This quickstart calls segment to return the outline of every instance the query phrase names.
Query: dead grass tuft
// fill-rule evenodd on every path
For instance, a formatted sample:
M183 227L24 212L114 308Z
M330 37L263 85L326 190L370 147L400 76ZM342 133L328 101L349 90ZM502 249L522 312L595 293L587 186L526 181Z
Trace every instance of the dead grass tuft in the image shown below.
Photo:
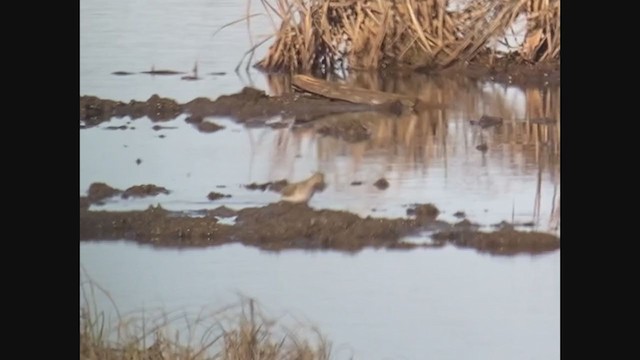
M560 0L471 0L454 2L445 0L263 0L261 4L271 18L279 20L279 26L275 32L275 39L266 56L258 62L257 66L268 71L284 71L308 73L332 73L337 70L352 69L378 69L391 66L407 68L442 68L471 61L494 62L496 58L508 53L512 61L531 63L560 60ZM526 27L521 43L511 44L507 38L513 34L517 23L524 21ZM497 50L499 45L506 49L502 53Z

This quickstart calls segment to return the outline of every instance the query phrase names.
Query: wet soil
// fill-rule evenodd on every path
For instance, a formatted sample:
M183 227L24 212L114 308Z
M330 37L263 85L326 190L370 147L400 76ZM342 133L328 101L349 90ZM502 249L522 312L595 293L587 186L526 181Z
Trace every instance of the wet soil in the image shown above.
M420 218L435 219L439 215L439 211L434 205L430 204L416 204L411 208L407 209L407 215L414 216Z
M371 133L369 125L379 117L398 116L408 111L420 112L428 110L430 105L418 101L412 108L398 101L375 105L367 104L359 104L325 98L307 93L293 91L277 97L269 96L263 91L247 87L238 93L221 96L214 100L200 97L181 105L174 100L153 95L146 101L131 101L127 103L89 96L80 96L80 125L83 129L96 126L113 118L126 116L136 119L145 116L156 122L171 120L182 114L189 114L185 121L194 125L197 130L206 133L215 132L224 128L210 121L204 121L205 117L227 116L247 126L254 127L270 126L275 128L289 126L287 122L265 123L270 119L277 116L287 119L293 119L296 126L313 128L319 134L339 138L349 142L357 142L369 140ZM513 83L519 79L526 84L559 84L559 64L544 66L529 67L525 65L514 66L486 65L473 64L460 69L455 67L444 71L482 79L498 78ZM481 119L469 121L483 128L500 125L502 119L484 115ZM539 123L553 122L553 119L535 119ZM127 126L118 126L113 130L126 130ZM158 130L166 128L155 124L154 129Z
M373 184L375 187L381 190L384 190L388 188L389 187L389 183L386 179L382 178L380 178Z
M285 179L276 181L263 183L261 184L255 183L248 184L244 187L249 190L259 190L263 191L268 190L279 193L279 192L290 183Z
M223 198L230 198L231 196L231 195L219 193L217 192L210 192L207 196L208 199L212 201L214 201Z
M121 196L124 200L130 197L142 197L155 196L161 194L168 194L171 192L163 187L158 186L151 184L147 184L143 185L139 185L133 186L124 191Z
M183 107L174 100L166 98L161 98L157 95L152 95L148 100L143 102L132 100L128 103L110 100L101 99L94 96L80 96L80 120L85 122L85 127L92 127L109 120L114 117L121 117L128 116L135 119L145 116L149 118L153 121L165 121L172 120L183 112Z
M133 186L123 191L124 190L117 189L103 183L92 183L89 188L86 196L80 196L80 209L87 209L91 204L95 204L99 205L103 203L103 200L120 195L121 198L126 199L132 197L136 198L154 196L161 194L168 194L171 192L163 187L157 186L152 184L138 185Z
M228 116L239 122L252 127L284 127L288 124L279 123L266 125L266 120L278 116L285 118L294 118L297 123L303 124L330 116L363 112L389 113L392 109L393 105L363 105L298 94L290 94L279 97L269 97L262 91L251 88L245 88L240 93L222 96L215 100L204 98L197 98L185 104L179 104L172 100L154 95L144 102L133 101L126 103L89 96L80 96L80 113L81 129L90 128L117 117L130 116L133 120L147 115L153 122L170 120L184 113L189 114L185 121L192 124L201 132L210 133L224 128L203 118L210 116ZM331 135L351 141L359 141L369 139L370 131L359 121L344 122L339 119L329 119L316 129L321 134ZM156 125L154 131L166 128ZM125 129L128 127L124 126L116 129Z
M168 194L170 190L154 185L138 185L123 191L101 183L91 184L86 196L80 196L80 240L125 239L162 246L212 246L235 242L270 250L297 249L330 249L348 251L357 251L368 247L402 249L451 244L494 254L537 253L556 250L560 247L560 238L546 233L516 231L513 224L500 224L493 232L479 232L479 226L465 219L455 224L437 220L439 210L431 204L415 204L407 210L408 218L389 219L362 217L344 211L316 210L305 205L280 202L257 208L247 208L237 211L224 207L201 211L201 217L194 217L192 212L170 212L158 206L142 211L115 212L89 210L90 204L99 204L106 199L118 196L122 198ZM127 116L135 119L146 116L156 123L171 120L182 114L188 114L186 121L202 132L215 132L223 127L204 119L211 116L228 116L248 126L268 126L266 120L275 116L294 119L297 125L304 127L313 121L316 132L354 142L366 140L371 136L367 124L380 115L398 115L407 109L401 104L395 103L376 105L356 104L293 92L279 97L270 97L260 90L246 88L236 94L222 96L215 100L198 98L184 104L154 95L145 101L131 101L127 103L89 96L80 96L80 114L81 128L90 128L117 117ZM559 83L559 65L546 68L529 69L525 66L515 71L506 72L495 66L469 66L462 70L465 76L510 83L542 85ZM245 185L247 189L279 191L289 183L285 180L275 182ZM428 245L403 242L401 238L429 230L432 242ZM481 127L499 126L499 120L485 117L477 120L475 124ZM234 225L220 224L217 217L236 217ZM390 186L386 180L380 178L374 185L381 189ZM213 200L225 195L211 192L208 197ZM126 130L128 126L120 126L113 130ZM417 103L412 111L421 111ZM161 130L167 128L157 125L154 129ZM538 119L541 123L554 120Z
M201 210L195 218L193 212L178 212L168 211L159 206L151 207L143 211L89 211L87 203L119 194L119 190L112 188L105 184L93 184L86 197L81 197L80 216L80 241L93 240L116 240L123 239L165 247L213 246L229 243L240 243L268 250L277 251L285 249L329 249L352 252L367 248L410 249L418 247L437 247L451 244L461 247L471 247L483 252L495 254L537 253L557 250L561 244L559 238L553 235L536 232L523 232L504 226L493 232L479 232L478 225L466 220L453 224L437 220L439 211L433 204L414 204L406 211L411 217L394 219L363 217L344 211L316 210L305 204L294 204L282 201L262 207L246 208L238 211L222 206L212 210ZM430 231L433 242L427 245L404 242L402 238L418 234L423 231ZM235 225L220 224L218 217L235 217Z

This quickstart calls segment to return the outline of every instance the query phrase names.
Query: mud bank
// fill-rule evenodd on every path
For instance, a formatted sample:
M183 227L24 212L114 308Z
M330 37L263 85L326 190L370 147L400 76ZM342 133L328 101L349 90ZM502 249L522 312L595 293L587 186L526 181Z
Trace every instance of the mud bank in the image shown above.
M124 199L132 197L144 197L155 196L161 194L168 194L171 192L163 187L157 186L152 184L136 185L124 190L117 189L103 183L92 183L89 188L86 196L80 196L80 208L87 208L92 204L102 204L104 200L115 196L119 196Z
M214 246L229 243L240 243L272 251L288 249L327 249L354 252L367 248L408 249L423 247L440 247L450 243L456 246L474 248L481 252L495 254L540 253L557 250L560 245L559 238L549 234L534 232L520 232L506 227L493 232L478 232L476 226L465 220L455 225L437 219L438 210L431 204L416 205L409 211L413 216L408 218L386 219L367 217L363 218L349 212L329 210L316 210L304 204L278 202L263 207L247 208L237 211L222 206L213 210L203 210L196 212L171 212L158 206L142 211L115 212L111 211L90 211L85 207L80 207L80 241L95 240L114 240L125 239L161 247L195 247ZM416 244L402 241L404 237L418 234L424 231L431 233L431 241L427 244ZM234 225L220 224L219 217L236 217Z
M444 104L430 104L419 99L411 105L401 101L390 101L378 104L356 103L314 95L304 91L292 91L280 96L269 96L263 91L247 87L235 94L221 96L214 100L201 97L180 105L174 100L154 95L145 101L131 101L127 103L89 96L80 96L80 119L82 128L94 127L115 117L129 117L136 119L145 116L155 122L159 122L171 120L182 114L188 114L186 121L193 124L200 132L214 132L223 128L210 122L203 121L205 117L227 116L248 126L265 126L280 127L288 125L281 123L265 123L270 119L278 116L285 120L293 119L297 125L303 125L315 120L324 120L319 124L314 124L316 131L324 135L335 136L350 141L359 141L368 139L367 124L379 117L398 116L409 111L418 113L445 106ZM470 65L442 70L418 69L422 72L444 74L450 77L461 77L528 86L558 85L560 80L560 63L542 66L510 65ZM127 129L123 126L117 129Z
M258 127L270 126L274 128L288 126L285 122L266 123L266 121L276 116L280 116L284 119L292 119L302 128L312 127L318 134L331 136L351 142L366 141L371 135L368 125L374 123L376 118L397 115L400 111L397 104L366 105L333 100L307 95L292 94L279 97L269 97L262 91L246 87L240 93L222 96L215 100L198 98L186 104L177 104L172 99L160 98L155 94L145 102L137 102L133 101L128 104L89 96L80 96L80 114L81 128L88 128L96 126L113 118L128 116L134 119L147 116L153 121L168 121L183 113L189 114L185 121L191 124L200 132L211 133L224 128L203 118L210 116L228 116L245 126ZM126 131L126 125L118 128Z
M196 124L201 123L204 117L211 116L230 116L239 122L244 123L250 120L255 121L266 120L275 116L281 116L285 118L293 118L297 121L305 122L333 114L368 111L386 112L397 113L397 106L393 104L370 105L349 103L345 101L335 101L316 96L294 93L276 97L269 96L263 91L248 87L236 94L224 95L215 100L211 100L207 98L197 98L185 104L179 104L172 99L164 98L154 95L144 102L134 101L127 103L89 96L80 96L80 121L84 122L84 127L92 127L109 120L113 117L121 117L128 116L135 119L145 116L149 117L152 121L165 121L173 119L181 114L189 114L188 122Z

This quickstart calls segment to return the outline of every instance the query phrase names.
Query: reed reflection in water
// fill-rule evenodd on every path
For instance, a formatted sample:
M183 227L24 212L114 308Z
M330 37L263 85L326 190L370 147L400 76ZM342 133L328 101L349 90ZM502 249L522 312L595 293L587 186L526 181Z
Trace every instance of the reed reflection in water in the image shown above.
M476 81L463 77L412 75L403 77L374 76L360 73L341 81L368 89L399 93L414 96L431 105L424 110L395 116L373 112L350 113L328 116L292 129L281 129L273 146L270 175L289 177L301 166L295 160L312 146L321 171L326 172L336 191L357 192L357 191L386 197L404 197L398 193L380 195L376 188L366 187L364 190L357 190L351 184L354 180L363 180L370 183L381 177L398 180L398 191L417 189L409 184L421 181L431 184L442 182L443 193L436 200L417 197L414 201L434 201L438 207L447 207L448 201L469 195L459 191L463 187L471 188L474 193L484 192L484 197L501 197L506 221L534 222L539 230L560 231L560 87L524 88ZM270 94L280 94L289 90L290 79L276 75L269 78ZM339 136L321 136L318 132L326 128L359 129L366 137L351 136L349 130L338 133ZM533 197L525 209L520 202L510 200L517 195L518 187L527 186ZM502 122L495 126L483 127L473 123L484 115L501 118ZM517 182L532 183L530 190L529 185L515 186Z

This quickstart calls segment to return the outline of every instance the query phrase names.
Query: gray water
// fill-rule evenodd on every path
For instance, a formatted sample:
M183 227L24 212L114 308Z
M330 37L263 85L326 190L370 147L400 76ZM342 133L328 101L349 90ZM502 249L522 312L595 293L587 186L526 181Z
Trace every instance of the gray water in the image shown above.
M404 217L407 204L433 202L442 212L441 219L454 222L453 212L464 211L470 220L486 226L501 221L534 222L536 230L559 234L559 127L527 125L527 119L539 116L535 106L542 97L547 112L559 114L559 89L522 89L491 84L462 86L448 81L437 83L416 76L407 86L422 92L453 93L454 107L446 113L427 119L434 124L417 139L415 130L425 119L406 119L396 122L405 133L391 140L393 131L385 122L375 129L373 140L354 145L310 132L245 127L225 118L208 119L226 127L213 134L200 133L184 121L184 115L161 125L175 128L154 132L150 119L114 119L95 128L80 129L80 195L94 182L103 182L120 189L149 182L170 189L172 194L143 199L113 200L91 209L143 209L154 203L173 210L212 208L223 205L235 208L264 205L278 200L277 193L248 191L241 185L283 179L298 180L319 169L325 173L329 187L311 199L311 207L347 210L362 215ZM296 251L271 254L237 245L197 250L158 250L125 243L80 243L81 262L91 277L110 292L122 312L157 306L173 310L185 307L219 307L237 300L238 292L255 298L275 315L289 312L318 326L332 342L350 350L337 358L378 359L559 359L559 251L541 256L494 257L454 248L396 252L367 250L354 255ZM145 100L154 94L184 102L203 96L213 99L250 85L275 93L274 83L254 70L237 74L233 71L247 49L273 30L267 16L252 17L251 40L245 23L233 25L212 36L219 27L245 16L247 2L203 0L173 1L80 0L80 94L123 101ZM111 75L115 71L143 72L151 67L189 72L196 61L202 81L182 81L179 76ZM505 117L502 129L478 130L466 121L486 113ZM233 197L210 203L205 197L211 190L229 194ZM370 184L383 175L391 186L382 192ZM113 131L104 128L125 124L136 129ZM483 141L491 146L485 154L474 148ZM253 2L251 13L264 12L258 0ZM351 181L365 181L364 186L350 186ZM224 71L226 75L206 75Z
M255 297L273 317L290 315L311 325L316 325L332 342L339 358L344 359L351 354L358 359L559 359L560 252L538 256L493 257L451 247L437 250L421 250L406 252L366 250L354 255L329 252L286 251L280 254L272 254L238 245L202 250L156 250L127 243L82 243L81 262L93 279L107 289L121 311L162 308L168 311L185 308L194 309L226 305L238 300L238 294Z

